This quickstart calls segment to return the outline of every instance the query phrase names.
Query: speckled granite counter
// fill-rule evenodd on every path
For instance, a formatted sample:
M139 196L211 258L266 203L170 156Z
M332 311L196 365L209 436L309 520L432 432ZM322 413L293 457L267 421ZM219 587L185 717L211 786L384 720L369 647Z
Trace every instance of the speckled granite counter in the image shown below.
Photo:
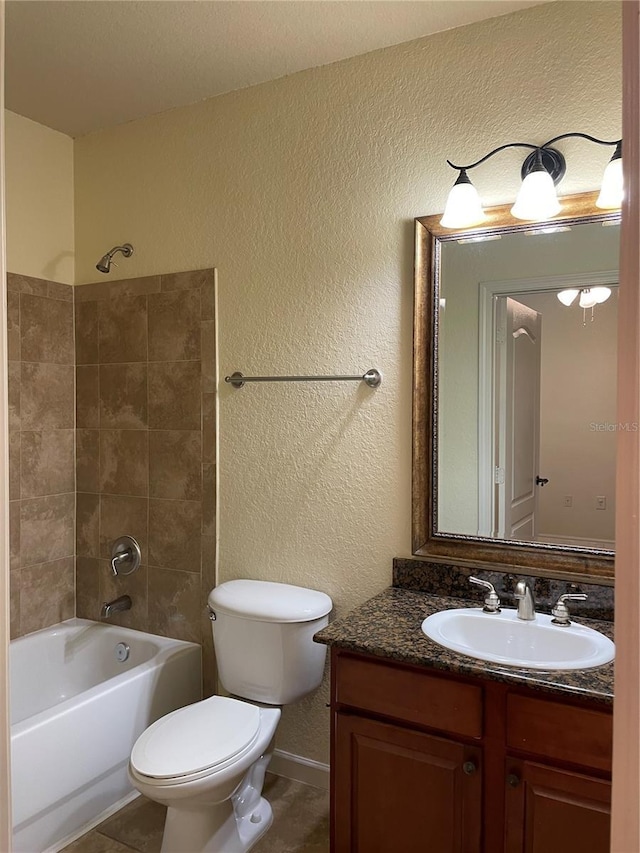
M366 602L341 619L335 621L314 636L315 641L342 649L406 663L487 679L517 684L548 693L581 696L607 704L613 702L613 663L587 670L559 671L550 672L502 666L474 659L443 647L428 639L421 631L421 623L428 616L440 610L461 607L477 607L479 602L433 595L399 588L390 588ZM613 626L611 622L583 619L574 620L596 629L613 639Z

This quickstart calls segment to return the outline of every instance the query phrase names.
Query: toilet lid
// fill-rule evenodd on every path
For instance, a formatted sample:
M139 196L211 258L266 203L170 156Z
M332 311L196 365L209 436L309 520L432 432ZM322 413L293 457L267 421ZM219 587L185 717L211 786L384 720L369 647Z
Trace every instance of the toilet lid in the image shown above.
M189 775L211 769L231 759L251 746L257 737L260 725L260 713L259 708L245 702L225 697L214 696L166 715L146 729L134 745L131 756L131 764L135 771L146 776L162 779Z

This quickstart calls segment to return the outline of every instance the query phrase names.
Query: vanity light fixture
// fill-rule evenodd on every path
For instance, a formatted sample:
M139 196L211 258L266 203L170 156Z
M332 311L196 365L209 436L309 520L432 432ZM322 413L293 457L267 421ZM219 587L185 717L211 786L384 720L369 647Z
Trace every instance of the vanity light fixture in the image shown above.
M524 148L532 150L524 161L521 170L522 183L511 213L514 218L531 221L543 221L551 219L559 213L561 208L556 192L556 187L566 172L566 162L562 153L552 146L557 142L569 138L580 138L605 146L615 146L615 151L605 170L596 206L608 210L621 207L623 192L622 165L622 140L610 141L602 140L584 133L570 132L555 137L542 145L526 143L508 143L496 148L475 162L468 165L457 165L447 160L448 165L460 173L449 195L440 224L444 227L453 229L466 228L482 224L486 218L479 195L468 176L468 172L503 150L510 148Z

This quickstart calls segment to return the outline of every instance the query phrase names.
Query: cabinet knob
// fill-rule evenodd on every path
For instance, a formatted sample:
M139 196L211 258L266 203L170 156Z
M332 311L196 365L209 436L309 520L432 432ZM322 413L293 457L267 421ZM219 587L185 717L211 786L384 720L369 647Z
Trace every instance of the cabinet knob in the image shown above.
M477 770L476 764L472 761L465 761L462 768L464 773L467 775L473 775Z
M511 788L515 788L519 786L521 781L519 776L515 774L509 774L507 777L507 783Z

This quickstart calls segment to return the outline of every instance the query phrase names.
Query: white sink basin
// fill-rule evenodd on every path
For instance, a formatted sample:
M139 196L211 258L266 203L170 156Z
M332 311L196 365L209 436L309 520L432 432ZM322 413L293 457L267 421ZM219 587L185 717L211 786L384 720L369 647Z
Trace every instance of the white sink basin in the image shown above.
M548 670L586 669L613 661L615 650L614 643L598 631L573 623L567 627L552 625L552 617L545 614L536 614L535 622L518 619L516 609L504 609L498 614L488 614L479 609L464 608L441 611L426 618L421 627L425 635L442 646L478 659L511 666Z

